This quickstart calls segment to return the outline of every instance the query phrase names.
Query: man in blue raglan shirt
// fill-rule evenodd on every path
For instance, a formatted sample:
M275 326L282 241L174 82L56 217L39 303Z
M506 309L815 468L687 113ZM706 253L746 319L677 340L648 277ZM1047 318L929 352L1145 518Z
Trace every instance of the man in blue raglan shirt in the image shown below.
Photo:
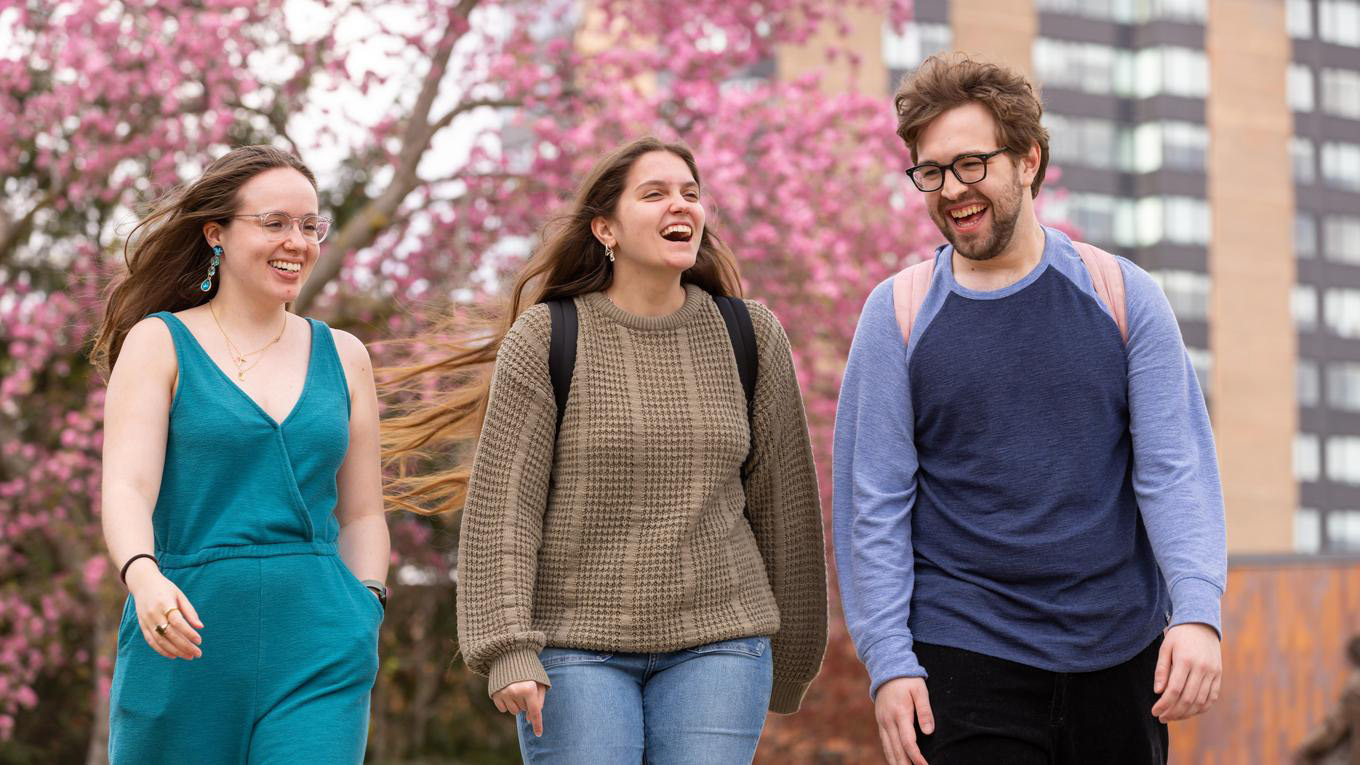
M1225 529L1215 451L1204 401L1169 304L1149 275L1125 259L1107 260L1122 275L1128 340L1068 236L1038 223L1033 205L1049 157L1040 104L1022 75L955 54L931 58L904 81L896 96L899 131L916 165L908 172L949 245L938 250L919 305L904 323L891 279L876 287L865 304L851 350L838 406L834 460L834 539L844 613L859 655L869 672L883 748L890 763L1164 763L1169 749L1166 722L1196 715L1215 703L1220 683L1220 602L1226 579Z

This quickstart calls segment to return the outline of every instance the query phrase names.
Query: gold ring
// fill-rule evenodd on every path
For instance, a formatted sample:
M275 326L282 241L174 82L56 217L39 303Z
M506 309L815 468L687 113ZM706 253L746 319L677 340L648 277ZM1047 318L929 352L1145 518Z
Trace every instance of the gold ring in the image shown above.
M163 616L167 619L167 624L171 613L178 612L181 610L177 607L173 607L163 612Z
M168 622L154 628L154 631L159 635L163 637L165 636L166 631L169 626Z

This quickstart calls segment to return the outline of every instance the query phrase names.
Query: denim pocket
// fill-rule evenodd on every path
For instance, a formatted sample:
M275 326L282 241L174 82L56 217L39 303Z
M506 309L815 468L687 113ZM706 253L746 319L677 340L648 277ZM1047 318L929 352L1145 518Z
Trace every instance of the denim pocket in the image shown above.
M730 639L685 649L687 652L699 654L720 653L733 653L756 657L764 655L769 650L770 638L763 636Z
M553 667L580 664L596 664L606 662L614 655L610 653L579 649L546 647L540 652L539 659L545 670Z

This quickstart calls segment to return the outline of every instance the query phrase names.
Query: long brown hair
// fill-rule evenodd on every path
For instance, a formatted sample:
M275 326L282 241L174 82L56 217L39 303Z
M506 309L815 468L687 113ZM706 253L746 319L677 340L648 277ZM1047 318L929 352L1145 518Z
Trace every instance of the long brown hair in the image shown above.
M687 146L646 137L624 144L597 162L579 187L569 209L545 224L539 245L518 274L508 300L508 310L481 309L451 316L425 335L398 344L411 355L433 354L438 360L382 369L379 375L384 395L399 401L383 427L384 462L391 470L386 499L397 507L426 515L459 510L465 501L475 445L483 423L495 357L508 330L523 312L538 303L600 291L610 286L614 271L590 225L596 217L613 217L631 169L639 158L653 152L669 152L684 160L696 183L701 183L696 161ZM741 296L740 279L732 253L707 225L702 234L695 265L682 274L682 283L693 284L714 295Z
M110 286L104 309L104 317L89 358L105 376L114 367L128 330L147 315L159 311L180 311L201 305L215 296L220 280L214 280L209 291L200 290L213 252L203 235L203 226L211 221L226 226L238 209L240 188L260 173L277 168L291 168L303 174L316 189L315 176L299 158L283 150L267 145L237 147L211 163L197 180L178 186L154 202L146 216L134 227L123 247L127 271Z

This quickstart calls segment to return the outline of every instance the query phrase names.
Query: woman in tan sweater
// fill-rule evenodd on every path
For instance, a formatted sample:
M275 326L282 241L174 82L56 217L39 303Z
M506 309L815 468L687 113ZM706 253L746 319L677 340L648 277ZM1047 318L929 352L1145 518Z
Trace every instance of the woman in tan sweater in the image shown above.
M732 763L752 760L766 712L794 713L819 667L826 642L826 584L819 500L805 416L786 335L768 308L745 301L756 343L755 387L749 411L733 343L715 297L741 294L732 254L706 226L697 168L687 148L647 138L630 143L600 161L584 182L569 212L549 225L540 246L515 284L510 314L487 345L485 332L426 369L462 375L495 357L490 385L460 387L392 422L394 455L467 438L481 426L470 476L456 471L404 480L397 500L463 507L458 568L459 641L470 669L489 676L489 692L499 710L516 715L523 757L529 763ZM569 393L560 421L549 364L553 320L548 302L564 298L573 301L579 327Z

